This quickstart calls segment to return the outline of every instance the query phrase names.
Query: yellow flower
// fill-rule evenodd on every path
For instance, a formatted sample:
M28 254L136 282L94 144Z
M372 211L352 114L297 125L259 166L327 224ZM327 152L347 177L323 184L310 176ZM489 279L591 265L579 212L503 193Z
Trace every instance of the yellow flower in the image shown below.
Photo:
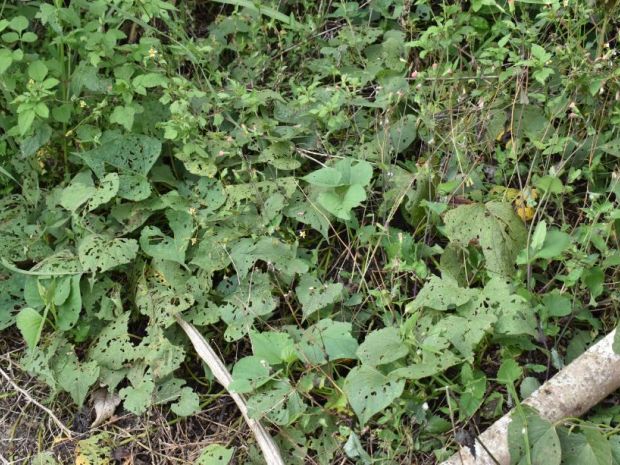
M150 59L154 59L156 58L158 54L157 50L152 47L149 50L149 57Z
M87 107L87 103L83 100L80 100L79 104L81 108L83 108Z
M536 199L538 198L538 193L536 189L530 188L529 187L523 189L513 200L517 215L524 221L528 221L532 220L535 214Z

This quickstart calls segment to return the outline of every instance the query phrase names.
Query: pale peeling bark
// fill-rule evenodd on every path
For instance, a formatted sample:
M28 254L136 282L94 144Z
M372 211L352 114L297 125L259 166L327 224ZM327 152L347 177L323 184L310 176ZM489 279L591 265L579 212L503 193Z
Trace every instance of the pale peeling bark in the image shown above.
M553 423L569 417L577 417L586 412L600 401L620 387L620 355L614 353L612 346L615 330L600 341L546 382L522 403L536 409L541 417ZM509 412L480 435L476 440L474 457L468 447L463 447L454 455L439 465L510 465L510 457L507 441L507 433L511 412ZM493 455L486 453L485 448Z
M244 398L240 395L229 390L229 386L232 381L232 376L224 364L214 351L206 340L193 325L187 322L180 316L176 314L176 320L189 338L194 348L201 359L208 365L216 379L228 392L236 404L249 427L253 433L260 448L263 454L263 457L267 465L285 465L278 448L273 439L260 422L249 417L248 412L247 405Z

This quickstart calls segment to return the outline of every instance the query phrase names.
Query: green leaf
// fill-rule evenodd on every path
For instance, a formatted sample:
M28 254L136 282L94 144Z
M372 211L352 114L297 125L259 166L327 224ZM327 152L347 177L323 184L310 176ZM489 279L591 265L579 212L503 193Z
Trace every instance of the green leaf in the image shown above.
M202 450L201 454L194 463L194 465L228 465L230 462L234 453L234 448L230 449L218 444L211 444Z
M189 387L183 387L179 392L179 397L177 401L171 405L172 412L181 417L186 417L194 414L200 410L200 400L198 394Z
M547 293L543 298L543 302L548 316L553 317L562 317L571 314L572 310L572 301L566 296L557 292Z
M374 368L364 365L353 368L346 377L343 389L352 408L356 414L362 426L366 424L375 414L380 412L386 408L403 393L405 383L404 380L398 381L392 381Z
M603 271L600 267L597 266L590 269L584 271L582 278L584 283L589 290L591 294L591 298L595 299L601 295L604 291L604 287L605 275Z
M100 184L90 198L88 202L88 210L92 211L113 199L118 194L120 183L120 179L117 173L109 173L101 180Z
M102 138L101 146L89 151L79 154L85 162L100 179L104 176L106 167L110 166L118 170L121 174L146 175L150 170L159 157L161 150L161 142L157 139L149 136L137 134L129 134L122 136L112 133L106 133Z
M446 213L444 218L446 234L450 241L462 247L466 247L473 241L479 243L486 261L487 270L493 276L512 276L515 271L515 260L519 251L525 246L527 234L523 223L513 210L509 203L490 202L485 204L462 205Z
M561 430L560 439L563 453L562 458L562 465L612 465L612 452L610 443L601 432L594 428L593 427L583 428L582 433L571 433Z
M316 278L308 273L302 276L296 289L296 294L299 300L302 305L302 309L305 320L314 313L340 300L341 300L344 287L341 283L322 283Z
M220 307L220 315L222 319L228 326L225 335L227 340L237 340L249 332L256 318L268 315L275 309L278 301L271 293L271 287L268 275L261 272L255 272L239 283L235 277L222 283L220 290L225 286L231 286L226 291L225 304Z
M432 275L417 295L414 301L407 305L407 311L417 310L424 307L442 311L462 306L477 296L478 292L472 289L467 289L461 288L453 278L447 276L442 278Z
M118 124L124 127L127 131L131 131L132 127L133 127L136 110L133 106L129 105L125 106L116 106L110 115L110 123L114 124Z
M61 387L70 394L72 399L78 407L82 407L91 386L97 382L99 375L100 369L96 362L79 363L78 359L72 351L68 356L62 357L62 361L55 367L58 382Z
M323 192L319 194L318 199L319 204L329 212L340 219L347 220L351 220L351 210L359 206L362 202L366 200L366 193L364 189L361 185L356 184L335 191Z
M17 315L16 320L16 324L22 335L22 336L30 348L34 348L38 344L44 322L43 318L37 311L29 307L25 307Z
M91 234L83 239L80 243L78 249L78 255L84 271L95 273L102 273L121 265L129 263L135 258L138 251L138 243L133 239L107 239L99 235Z
M340 359L357 359L356 352L358 348L358 342L351 336L352 327L351 323L331 321L331 319L323 319L305 331L298 345L298 355L300 360L307 364L312 365L321 364Z
M47 66L41 61L38 60L31 63L28 68L28 74L30 78L36 81L41 82L44 80L48 72Z
M357 351L357 355L362 363L371 366L377 366L391 363L407 355L409 351L407 347L402 341L398 330L393 327L388 327L382 329L373 331L368 334L363 342L359 347Z
M123 401L123 405L125 409L134 414L139 415L145 412L152 402L152 397L155 387L154 383L151 379L143 378L135 385L129 386L124 388L119 391L119 395Z
M501 383L507 385L513 384L522 376L523 372L522 368L518 364L514 359L508 359L503 361L498 371L497 376L497 380Z
M292 338L287 333L270 331L261 333L255 332L250 332L250 337L254 356L265 361L270 365L276 365L291 362L295 360L297 356Z
M80 283L81 275L74 275L69 278L70 284L70 292L68 298L60 305L56 307L57 318L56 322L59 330L63 331L67 331L74 327L78 321L82 306Z
M265 386L257 393L251 396L248 400L248 412L251 418L258 419L265 417L277 425L287 425L296 419L305 411L306 407L299 394L287 380L285 381L276 381Z
M25 110L18 113L18 128L20 132L20 135L24 135L28 132L32 125L34 121L36 114L34 110L30 108Z
M255 356L243 357L234 365L232 374L233 380L229 387L231 391L239 393L248 393L254 391L259 387L267 383L270 379L270 370L269 365L266 361Z
M29 23L26 17L22 16L14 16L10 21L8 27L13 30L17 32L21 32L27 28Z
M560 441L556 429L552 424L538 416L534 411L527 407L522 407L523 413L515 412L508 427L508 443L510 454L510 465L560 465L564 448L560 446ZM590 462L578 462L583 465ZM526 449L529 443L530 449Z
M63 189L60 195L60 205L64 208L72 212L76 210L90 199L97 191L94 185L91 174L87 171L82 171L75 176L67 187Z
M0 48L0 75L4 73L11 65L13 61L13 55L11 51L11 50L4 48Z
M172 238L166 235L157 226L148 226L142 229L140 239L140 245L143 251L148 255L154 258L173 261L181 264L185 264L185 254L193 234L193 221L192 216L188 213L171 210L167 210L166 213L170 228L175 236Z
M329 167L325 167L318 170L314 171L307 175L302 178L302 179L311 184L315 186L324 187L333 187L342 186L341 181L342 175L337 169Z

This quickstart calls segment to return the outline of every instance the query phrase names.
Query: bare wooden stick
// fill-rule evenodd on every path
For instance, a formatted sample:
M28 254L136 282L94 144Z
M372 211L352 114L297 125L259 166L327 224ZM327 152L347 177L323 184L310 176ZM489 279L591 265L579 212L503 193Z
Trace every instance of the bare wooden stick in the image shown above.
M17 385L9 376L5 371L0 368L0 375L5 378L8 383L17 391L22 395L31 403L35 405L46 413L50 417L65 434L68 438L72 438L72 433L55 415L52 411L43 405L33 398L31 396L27 391Z
M223 363L206 340L193 325L186 322L181 316L176 315L177 322L188 336L200 358L207 364L220 384L224 387L237 405L250 429L251 429L262 452L267 465L285 465L279 450L273 439L265 429L261 423L249 417L246 403L242 396L229 390L229 386L232 381L232 376Z
M537 410L541 417L553 423L572 417L579 417L620 387L620 356L612 350L615 330L600 341L546 382L522 403ZM510 457L507 440L507 432L511 419L512 410L491 426L475 440L475 458L468 447L463 447L449 459L439 465L510 465Z

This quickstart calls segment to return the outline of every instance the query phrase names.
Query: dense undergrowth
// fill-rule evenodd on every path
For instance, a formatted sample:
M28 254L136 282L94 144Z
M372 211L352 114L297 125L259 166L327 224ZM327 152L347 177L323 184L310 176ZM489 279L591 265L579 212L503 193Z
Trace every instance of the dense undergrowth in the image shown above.
M98 385L120 394L123 410L140 415L156 404L170 405L170 419L202 410L221 389L197 360L172 316L179 311L209 337L233 371L235 389L247 396L251 412L273 428L288 463L434 463L498 418L615 325L618 313L620 104L617 40L619 9L614 1L553 0L444 2L427 0L317 1L312 0L180 2L156 0L32 0L0 3L0 257L0 330L17 326L27 344L20 363L56 393L68 392L77 410ZM530 452L513 439L514 463L558 463L573 464L620 464L619 409L605 403L587 423L576 420L542 429L545 440L558 447L536 447L541 429L529 432ZM257 453L232 441L206 452L201 463L261 463ZM82 446L82 463L105 463L106 458L86 457Z

